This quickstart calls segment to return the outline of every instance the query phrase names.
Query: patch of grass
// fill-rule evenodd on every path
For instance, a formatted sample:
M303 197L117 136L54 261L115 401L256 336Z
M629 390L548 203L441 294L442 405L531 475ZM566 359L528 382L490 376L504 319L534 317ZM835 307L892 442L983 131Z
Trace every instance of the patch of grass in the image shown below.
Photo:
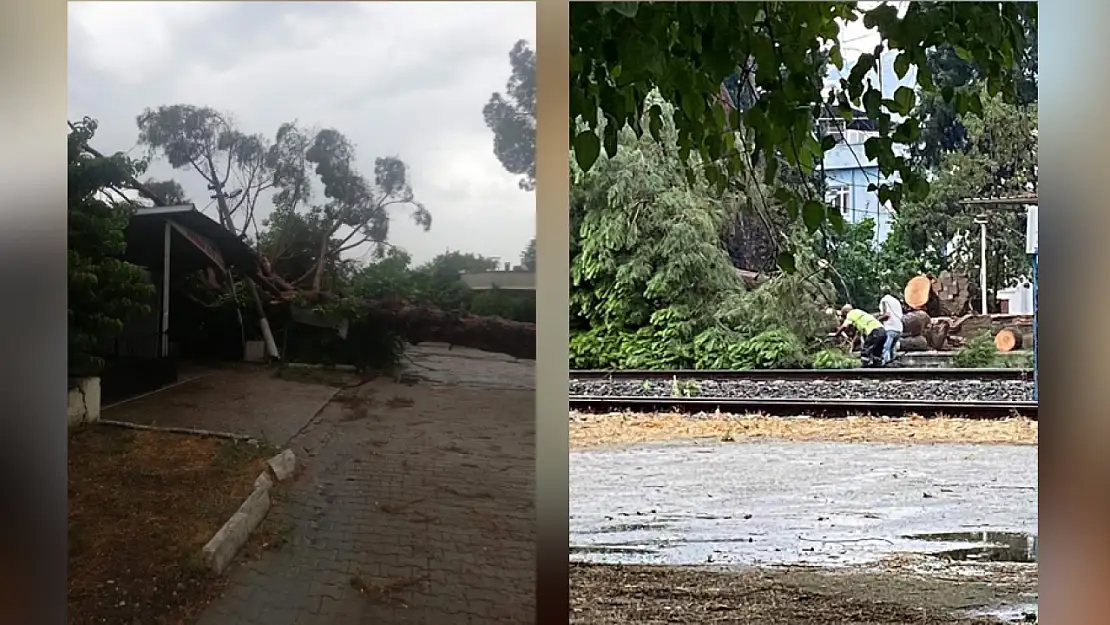
M219 580L206 569L200 554L201 548L238 507L253 488L253 482L274 452L272 447L208 437L91 425L74 431L69 438L68 463L68 534L69 538L68 587L68 625L139 622L154 625L187 622L205 606L217 590Z

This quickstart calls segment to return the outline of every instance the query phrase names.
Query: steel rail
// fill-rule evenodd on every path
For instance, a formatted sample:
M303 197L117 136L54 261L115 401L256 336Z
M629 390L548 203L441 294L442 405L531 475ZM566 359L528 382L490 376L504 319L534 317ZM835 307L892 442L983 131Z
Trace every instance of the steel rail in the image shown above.
M891 368L816 369L732 370L714 370L710 369L690 370L570 370L569 375L571 380L668 380L674 378L683 379L745 380L992 380L1033 381L1033 370L1014 368Z
M1038 402L943 401L915 400L851 399L770 399L748 398L676 397L606 396L570 396L570 409L585 412L664 412L695 413L716 412L743 414L757 413L778 416L798 416L807 415L827 417L861 416L868 415L893 417L915 415L926 417L945 416L966 418L995 419L1019 416L1037 420Z

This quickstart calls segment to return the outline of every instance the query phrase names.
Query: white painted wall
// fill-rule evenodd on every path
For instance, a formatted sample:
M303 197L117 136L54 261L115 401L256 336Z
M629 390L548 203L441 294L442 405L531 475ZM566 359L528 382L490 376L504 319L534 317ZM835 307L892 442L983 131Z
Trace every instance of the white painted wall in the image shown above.
M101 408L101 390L99 377L90 377L79 380L77 387L69 390L68 397L68 426L73 427L85 423L97 422L100 418Z

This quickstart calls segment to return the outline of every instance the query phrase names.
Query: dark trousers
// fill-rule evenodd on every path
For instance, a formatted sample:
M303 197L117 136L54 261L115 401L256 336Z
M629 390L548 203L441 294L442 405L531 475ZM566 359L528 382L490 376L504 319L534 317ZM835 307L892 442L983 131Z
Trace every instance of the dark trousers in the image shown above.
M887 336L884 328L877 328L870 333L864 338L861 351L865 366L881 366L883 363L883 351Z

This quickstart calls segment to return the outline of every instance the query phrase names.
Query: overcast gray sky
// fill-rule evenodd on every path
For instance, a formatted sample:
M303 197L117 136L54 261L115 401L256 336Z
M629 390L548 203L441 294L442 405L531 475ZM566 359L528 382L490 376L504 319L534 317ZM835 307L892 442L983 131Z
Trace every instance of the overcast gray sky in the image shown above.
M273 2L158 2L82 2L69 4L69 116L75 120L87 115L100 122L93 146L103 152L130 151L138 157L136 118L144 108L175 104L207 106L232 114L242 131L272 137L282 122L296 120L304 127L335 127L356 144L360 171L372 177L375 156L398 156L409 165L414 194L433 214L432 230L424 233L404 213L393 218L390 240L422 262L450 248L515 261L535 231L535 194L519 190L516 177L505 172L493 152L493 135L483 122L482 109L494 91L503 91L511 70L507 53L518 39L535 42L535 5L530 2L371 2L365 3ZM175 171L160 161L147 172L154 179L177 179L197 206L215 218L204 182L194 171Z

